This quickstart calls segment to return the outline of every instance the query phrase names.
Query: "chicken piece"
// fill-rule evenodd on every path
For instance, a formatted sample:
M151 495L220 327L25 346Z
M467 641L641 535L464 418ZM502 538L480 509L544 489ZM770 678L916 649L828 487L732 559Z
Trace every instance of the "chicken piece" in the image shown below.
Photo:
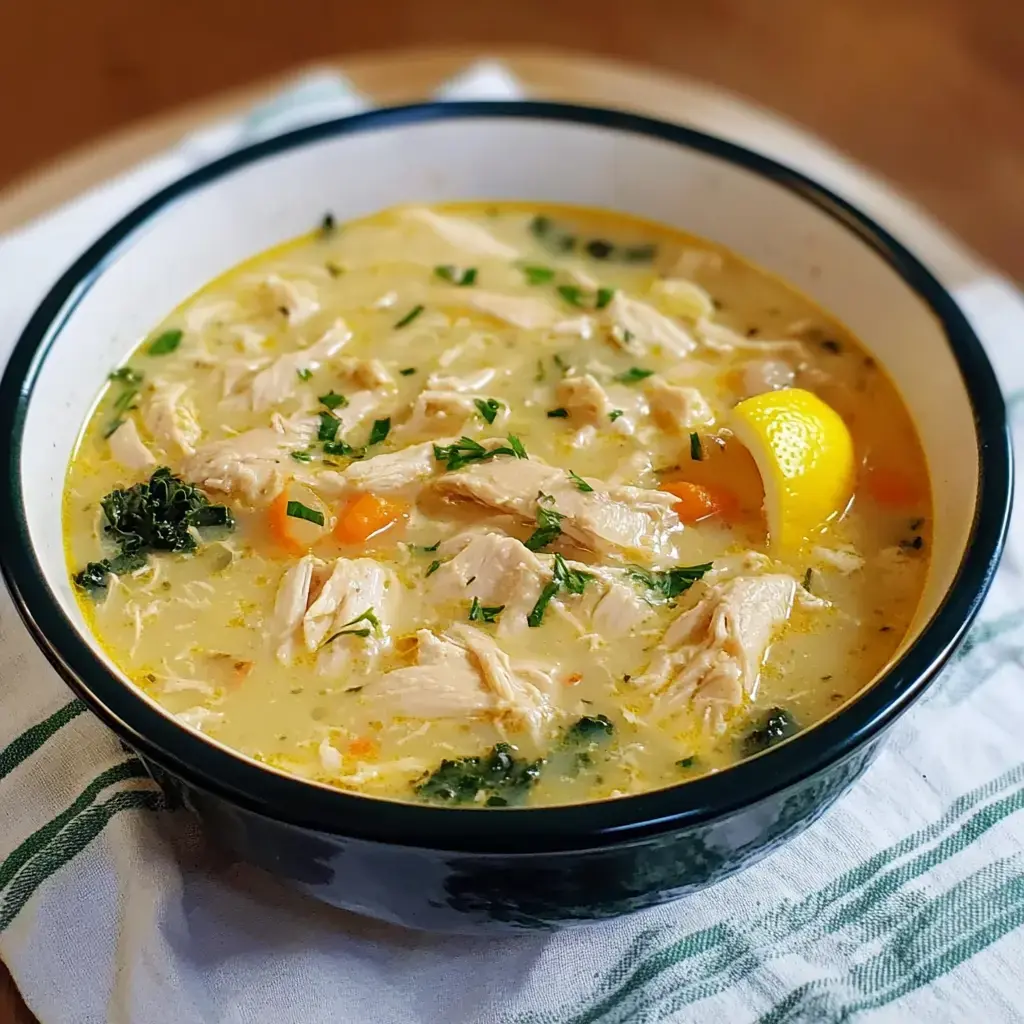
M334 410L333 414L340 424L338 436L346 440L351 440L351 434L353 430L368 419L372 415L382 410L382 397L379 392L364 390L350 394L345 405Z
M182 464L182 476L205 490L226 494L237 501L244 501L257 506L269 503L300 467L291 457L291 453L306 446L312 437L312 430L257 428L234 436L202 445Z
M435 437L460 431L467 420L479 414L473 396L451 391L439 391L427 390L420 393L414 402L411 415L400 427L400 438ZM502 403L496 414L496 422L501 423L508 415L507 407Z
M144 426L167 454L194 455L195 445L202 433L194 412L188 403L182 400L189 386L183 382L169 383L155 381L148 390L142 412Z
M681 358L689 354L696 348L696 341L683 327L647 303L628 297L620 290L616 292L604 311L606 320L613 328L617 328L622 345L632 352L639 354L654 346Z
M505 606L498 620L498 634L504 635L527 626L526 617L535 604L544 585L550 577L550 570L517 539L495 533L463 533L444 542L437 553L444 560L438 570L427 579L427 597L431 604L457 600L470 601L475 597L484 606Z
M434 297L437 301L458 307L466 306L522 329L551 329L566 318L552 302L537 296L521 296L470 289L453 288L442 291Z
M234 300L217 300L210 302L196 304L190 307L185 315L185 323L188 333L200 333L212 326L221 326L239 318L242 314L241 307Z
M292 396L301 381L299 374L315 370L344 346L353 335L343 320L339 319L317 342L307 348L277 357L270 365L258 372L249 385L252 409L257 412L271 408Z
M672 315L694 321L713 316L715 311L713 302L709 294L702 288L689 280L670 277L657 280L651 285L650 294L657 299L661 307Z
M270 621L270 639L279 662L289 665L300 642L300 626L306 613L308 598L313 575L314 561L312 555L306 555L284 573L279 584Z
M395 379L379 359L365 359L352 357L339 360L339 369L343 376L354 383L358 388L370 390L395 386Z
M330 471L319 473L312 480L311 485L319 492L329 497L335 497L349 491L371 491L375 493L393 492L432 475L440 466L434 455L434 444L445 444L451 442L451 437L437 441L412 445L395 452L378 455L369 459L353 462L340 472Z
M802 342L791 340L764 340L747 338L726 326L704 318L697 325L697 333L704 346L717 353L727 355L735 353L756 353L763 356L777 356L790 359L803 359L806 355L806 347Z
M491 367L486 367L462 376L449 375L433 373L427 379L427 389L431 391L453 391L463 393L480 393L489 384L496 374L496 370Z
M256 300L267 315L278 312L286 316L290 325L300 325L320 310L315 287L307 281L288 281L276 274L270 274L256 285Z
M604 578L604 587L591 614L592 631L605 639L612 639L633 634L652 615L652 608L639 594L635 586L620 579L609 579L607 574L602 574Z
M260 358L234 358L226 361L220 366L222 377L221 397L225 398L238 390L239 384L267 366L271 360L267 357Z
M370 610L380 623L379 627L365 621L359 625L371 627L371 636L366 641L384 639L388 628L388 608L391 602L388 591L397 586L397 580L392 573L371 558L337 558L331 573L316 598L306 611L302 621L303 638L308 652L316 651L327 636L339 631L360 615ZM360 640L364 638L349 637L338 639L335 644L351 639Z
M795 372L789 364L779 359L755 359L745 364L742 369L743 392L746 397L750 397L768 392L793 387L795 380Z
M142 441L134 421L130 418L123 421L108 438L111 455L124 468L132 471L148 469L156 465L157 461Z
M608 416L613 407L605 390L591 374L563 378L556 390L556 397L558 404L567 410L574 421L595 426L609 424Z
M410 207L400 212L400 218L425 226L459 255L482 256L505 260L513 260L519 257L518 250L500 241L481 226L469 220L449 215L440 215L429 209L421 207Z
M637 686L657 692L656 710L667 717L690 707L717 731L723 726L727 713L755 695L762 663L775 632L789 619L799 584L789 575L770 574L759 576L741 576L712 585L694 607L680 614L666 631L646 672L633 680Z
M830 548L819 546L812 548L811 554L817 563L829 569L833 569L844 575L849 575L862 569L865 564L865 559L850 545L844 545L837 548Z
M599 480L587 480L593 490L582 493L564 470L549 466L535 459L500 458L474 463L464 469L442 475L435 486L440 495L450 500L469 500L530 522L536 521L538 493L554 498L545 507L560 514L561 531L575 543L600 553L612 551L636 553L642 551L668 555L672 551L671 534L679 528L678 518L672 510L675 498L665 492L626 487L609 488Z
M650 405L651 414L658 426L667 431L682 432L713 424L715 419L714 414L708 402L697 388L671 385L655 376L644 390Z

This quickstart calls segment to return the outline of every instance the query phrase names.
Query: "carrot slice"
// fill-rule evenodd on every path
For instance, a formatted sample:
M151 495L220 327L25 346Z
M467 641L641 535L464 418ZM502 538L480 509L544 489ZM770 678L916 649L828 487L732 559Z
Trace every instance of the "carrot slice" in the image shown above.
M374 739L367 737L357 737L350 742L347 748L347 752L354 757L364 758L372 758L377 756L379 752L379 745Z
M922 504L926 497L919 483L911 476L897 469L886 467L876 467L868 470L865 475L864 481L868 494L879 504L893 509L910 508Z
M682 522L691 524L715 515L734 515L737 510L737 502L733 495L726 490L685 481L662 482L660 489L674 495L681 500L673 507Z
M304 554L323 538L330 528L330 516L327 508L316 493L304 485L292 482L275 498L267 512L269 533L274 541L291 553ZM319 523L287 514L289 503L296 503L312 514L322 517Z
M293 553L302 554L307 550L289 531L289 518L287 514L288 494L283 490L274 500L268 510L268 524L272 538L283 547Z
M336 539L345 544L353 544L362 543L374 536L390 528L408 515L409 507L405 502L368 493L363 493L349 501L340 512L335 532Z

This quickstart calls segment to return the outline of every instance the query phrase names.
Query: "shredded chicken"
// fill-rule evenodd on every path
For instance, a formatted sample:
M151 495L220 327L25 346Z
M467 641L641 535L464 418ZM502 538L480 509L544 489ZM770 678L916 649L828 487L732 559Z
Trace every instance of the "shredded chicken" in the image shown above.
M279 584L269 625L270 636L278 661L285 665L290 663L299 645L299 630L306 612L314 566L313 556L306 555L284 573Z
M651 379L645 390L650 406L651 413L658 426L667 431L690 431L698 427L709 426L714 422L715 417L710 405L697 388L672 385L656 377Z
M795 379L794 370L789 364L779 359L755 359L745 364L742 371L743 393L748 397L793 386Z
M371 390L381 388L394 387L395 379L379 359L366 359L351 357L338 360L338 368L342 375L353 383L359 388Z
M286 316L291 325L300 325L320 310L315 287L311 283L304 281L288 281L276 274L271 274L257 284L256 289L257 299L265 313L279 312Z
M453 288L444 291L435 296L435 300L455 306L467 306L522 329L547 329L562 333L578 334L582 337L589 337L590 323L589 318L567 318L554 303L545 298L529 295L523 296L469 289Z
M817 546L812 549L811 554L818 563L835 570L844 575L849 575L863 568L865 560L852 546L846 545L835 548L828 548L821 546Z
M689 355L696 347L696 342L686 329L647 303L629 297L620 290L614 296L605 309L607 323L618 330L622 345L637 354L656 346L679 357Z
M145 470L156 465L156 459L141 440L134 420L129 418L124 421L108 438L111 454L120 465L131 471Z
M401 211L401 217L406 220L413 221L430 229L435 235L460 253L510 260L517 258L519 254L516 249L497 239L481 226L463 218L447 215L440 215L429 209L421 207L412 207Z
M413 405L410 417L403 423L397 436L400 440L407 438L435 437L459 432L470 417L480 416L474 396L452 391L427 390L420 393ZM495 410L495 422L500 424L508 415L507 407L502 402Z
M695 321L705 318L709 318L714 315L714 305L710 296L706 291L691 281L685 279L669 277L655 281L650 290L652 296L656 298L662 307L672 315Z
M434 445L448 443L451 439L447 438L432 442L426 442L409 446L397 451L354 462L340 472L330 471L319 473L312 484L316 490L329 497L337 496L349 490L382 493L398 490L435 473L440 465L434 456Z
M189 386L184 382L169 383L155 381L147 391L142 413L145 427L160 446L168 453L191 455L195 453L195 446L202 434L194 410L184 398Z
M317 342L305 349L279 356L268 366L257 373L249 385L252 409L257 412L272 408L293 395L301 382L300 373L313 371L340 350L353 335L343 320L339 319Z
M613 407L605 390L591 374L563 378L556 389L556 398L560 406L564 407L573 419L582 423L603 426L609 423L608 417Z
M806 354L806 349L803 343L792 340L764 340L747 338L726 326L704 318L697 325L697 333L704 346L717 353L726 355L738 352L744 352L798 359L803 358Z
M461 376L432 373L427 380L427 390L432 391L453 391L463 393L480 393L492 381L496 374L496 370L491 367L486 367Z

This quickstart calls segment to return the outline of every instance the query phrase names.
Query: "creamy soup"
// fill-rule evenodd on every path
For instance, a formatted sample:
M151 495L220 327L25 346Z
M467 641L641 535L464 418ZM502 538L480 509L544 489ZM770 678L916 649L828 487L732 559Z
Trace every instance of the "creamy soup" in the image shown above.
M341 226L328 215L317 231L234 268L178 307L110 377L83 432L68 472L64 510L69 568L87 621L122 672L184 724L268 766L331 786L387 798L481 807L586 802L650 790L721 770L819 722L873 680L901 644L922 591L930 543L930 493L923 454L910 417L885 373L844 327L790 287L710 243L622 215L582 209L501 203L399 208Z

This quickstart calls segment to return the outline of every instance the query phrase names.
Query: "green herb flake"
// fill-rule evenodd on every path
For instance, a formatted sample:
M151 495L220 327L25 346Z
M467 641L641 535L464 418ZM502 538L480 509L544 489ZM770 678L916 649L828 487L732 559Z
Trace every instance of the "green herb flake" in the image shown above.
M572 470L568 470L569 477L579 491L585 493L593 492L594 488Z
M409 544L408 546L411 551L425 553L432 553L438 550L441 542L440 539L433 544L428 546L426 545L417 545Z
M143 373L129 366L125 365L110 373L108 379L113 382L119 382L128 385L134 386L139 384L143 381L144 377Z
M425 578L430 576L439 569L442 564L440 560L433 560L430 564L426 570L425 574Z
M623 372L616 375L613 379L617 382L627 384L632 384L644 380L653 375L655 371L639 367L634 366Z
M475 284L478 272L476 268L458 268L452 265L441 265L434 268L435 275L440 278L459 287L467 287Z
M625 570L632 580L648 590L651 598L667 602L673 600L686 591L712 569L713 563L709 562L703 564L675 567L662 571L650 570L637 565L630 565Z
M803 588L809 593L811 592L812 575L813 571L809 566L805 572L802 581Z
M569 417L568 410L563 407L558 407L547 411L546 416L549 418L560 418L564 419Z
M543 360L539 359L537 361L537 368L534 379L538 383L543 382L546 377L546 373Z
M573 285L561 285L556 288L557 293L569 304L577 308L584 308L583 295L583 291L579 286Z
M424 312L425 306L421 304L417 304L404 316L400 320L394 324L394 329L400 329L409 325Z
M509 434L507 440L512 451L516 458L521 459L527 459L528 455L521 441L517 435Z
M572 594L581 595L593 576L580 570L570 569L562 556L556 553L554 557L552 579L543 589L535 605L527 617L528 626L535 628L541 625L547 606L561 588Z
M599 310L605 308L612 300L615 293L615 289L607 287L602 287L597 290L595 304L595 308Z
M417 370L416 367L407 367L402 369L398 372L403 376L410 376L416 374Z
M290 453L292 459L297 462L304 463L308 463L312 460L311 452L300 450L295 450Z
M332 212L326 212L321 219L318 230L321 236L327 236L333 233L336 227L336 220Z
M333 442L336 438L337 433L340 426L340 422L330 411L320 411L319 416L318 440L322 442Z
M657 245L653 243L645 243L636 245L621 247L620 251L622 260L628 263L648 263L654 260L657 253Z
M538 551L552 543L561 535L561 523L565 516L553 508L547 507L554 499L549 495L540 494L537 501L537 528L525 542L525 546L532 551Z
M362 453L343 440L340 439L324 443L323 448L326 455L359 458L361 458Z
M564 738L568 742L578 744L587 744L607 739L611 737L614 731L614 725L603 713L596 716L583 716L567 729Z
M416 794L425 800L450 804L469 804L481 801L488 807L502 807L522 802L539 778L545 762L541 759L530 761L516 756L514 747L507 743L498 743L486 756L474 756L442 760L437 769L412 786Z
M286 505L286 516L310 522L320 527L324 526L325 520L324 514L318 510L309 507L298 501L293 500L289 500Z
M704 457L704 453L699 435L696 431L689 434L690 448L690 456L693 461L702 461Z
M369 435L368 446L379 444L386 440L391 430L391 423L390 416L386 418L375 420Z
M311 379L313 375L313 370L308 367L297 369L296 373L299 379L305 382Z
M339 278L344 272L344 268L335 262L327 260L324 265L329 275L333 278Z
M172 328L160 333L148 346L147 351L149 355L158 356L173 353L179 346L183 337L183 330L176 328Z
M759 725L752 729L741 741L741 749L743 756L751 756L767 749L794 735L800 730L800 726L789 711L780 707L773 707L766 712Z
M549 283L555 278L555 270L549 267L537 265L526 265L521 268L523 274L528 285L535 286Z
M483 399L474 399L474 404L482 417L488 424L492 424L502 407L502 403L493 398Z
M318 401L328 409L333 410L337 408L346 406L348 402L347 398L343 395L337 393L332 390L328 393L319 397Z
M696 756L689 756L676 761L675 765L681 769L685 770L693 767L697 760Z
M611 422L614 422L623 415L624 415L624 411L620 409L616 409L611 411L608 415Z
M499 606L484 606L480 604L478 597L474 596L470 608L468 616L469 621L479 621L489 624L493 624L504 609L505 605Z

